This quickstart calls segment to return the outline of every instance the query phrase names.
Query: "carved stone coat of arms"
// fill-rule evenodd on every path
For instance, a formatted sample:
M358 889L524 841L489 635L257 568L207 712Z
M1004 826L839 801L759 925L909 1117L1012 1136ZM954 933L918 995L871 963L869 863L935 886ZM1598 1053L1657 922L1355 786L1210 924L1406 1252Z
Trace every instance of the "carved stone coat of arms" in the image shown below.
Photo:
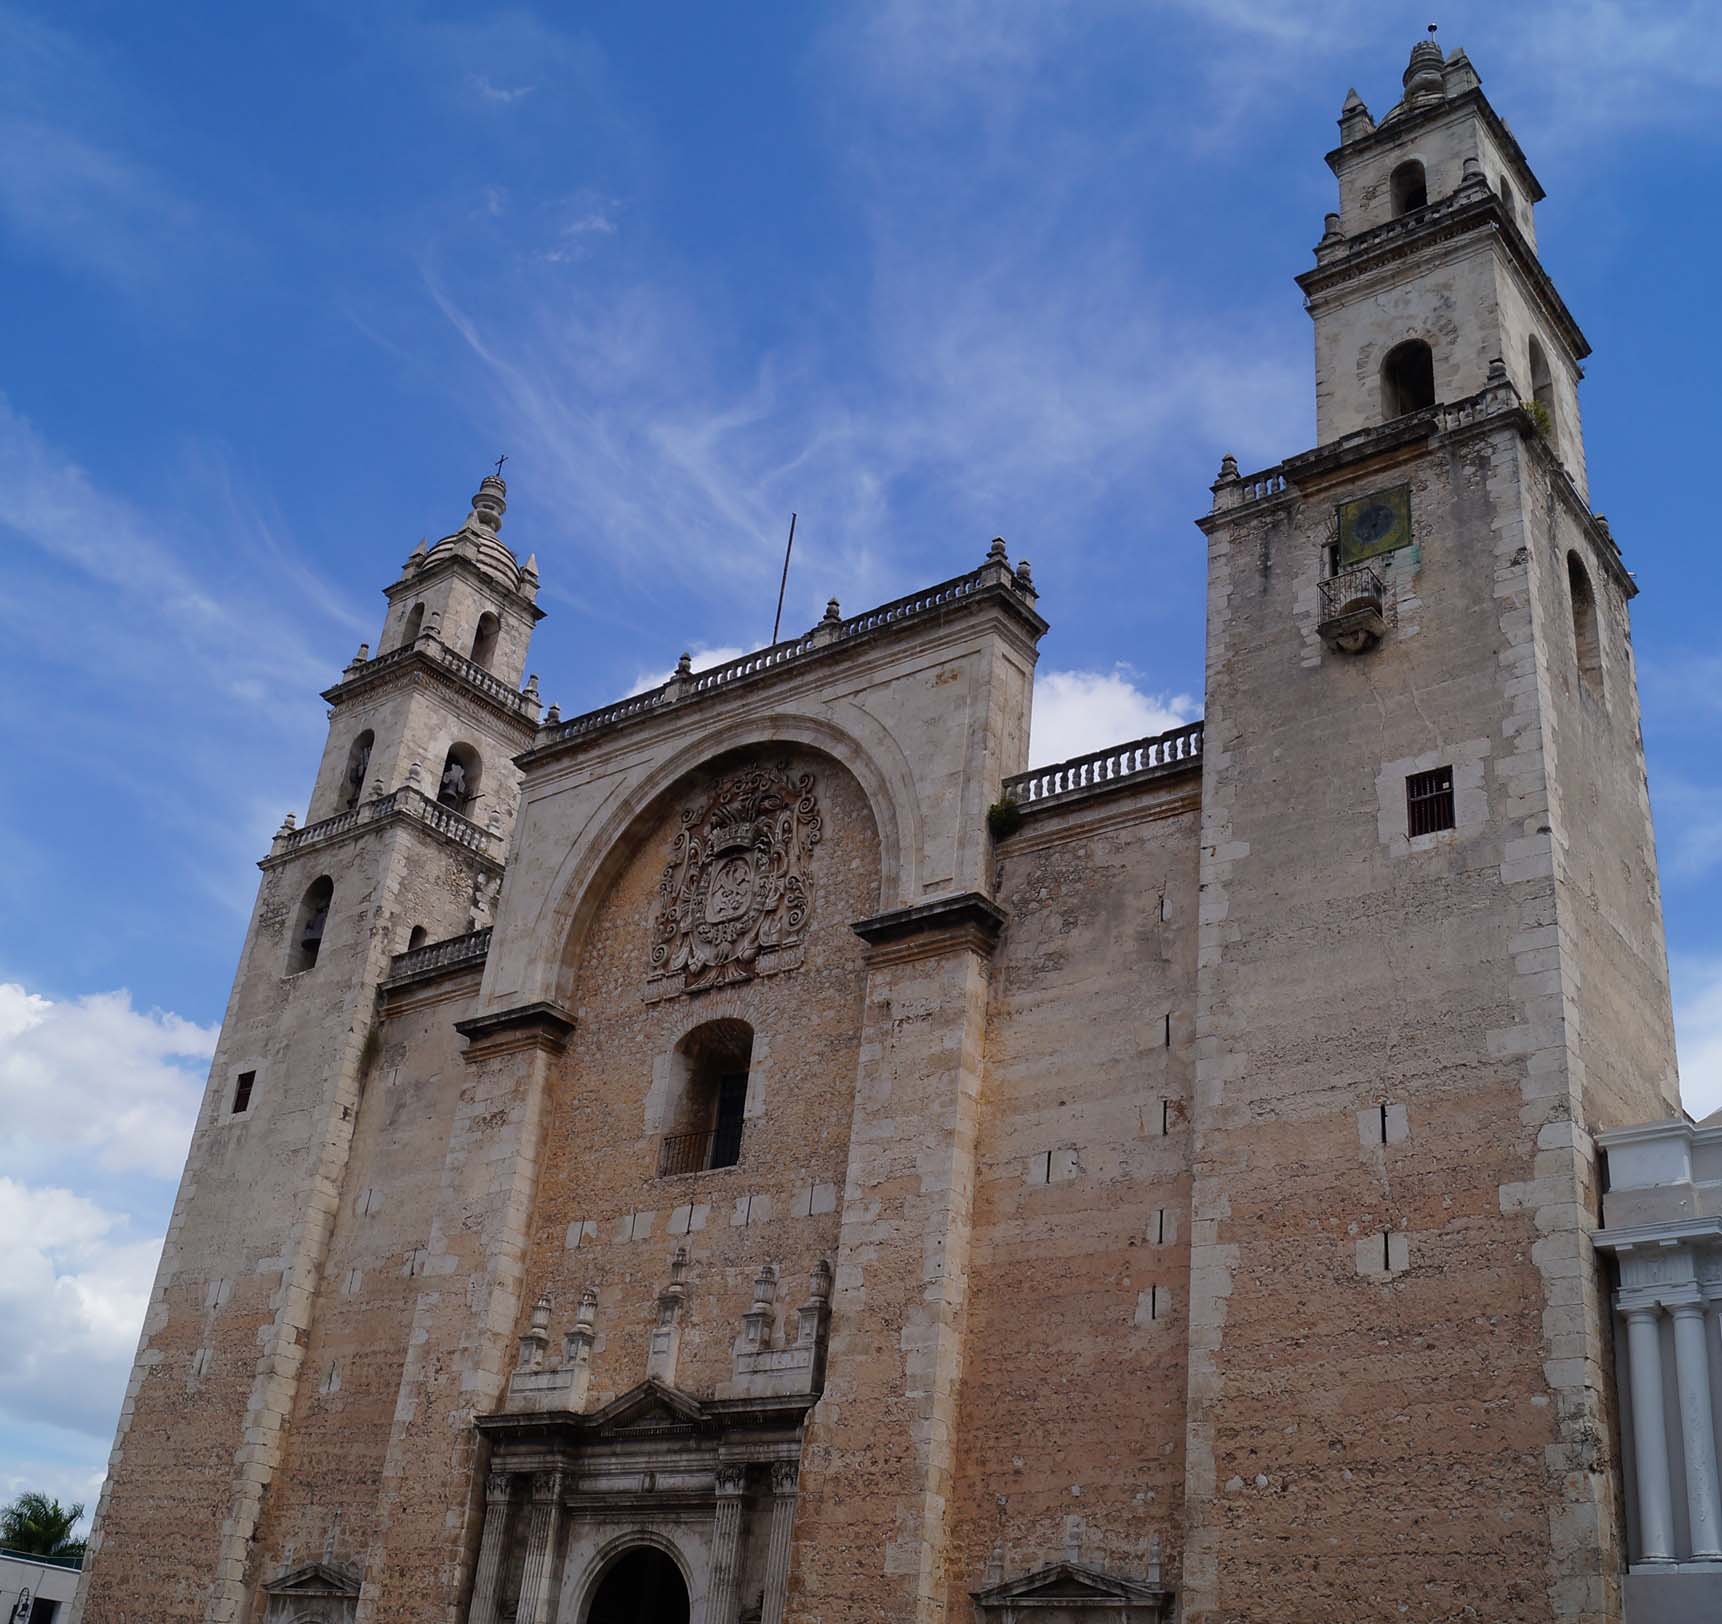
M651 954L650 991L653 996L734 984L765 970L787 967L805 932L814 897L809 857L822 832L813 775L805 771L792 778L784 766L748 768L723 777L700 803L685 810L659 885Z

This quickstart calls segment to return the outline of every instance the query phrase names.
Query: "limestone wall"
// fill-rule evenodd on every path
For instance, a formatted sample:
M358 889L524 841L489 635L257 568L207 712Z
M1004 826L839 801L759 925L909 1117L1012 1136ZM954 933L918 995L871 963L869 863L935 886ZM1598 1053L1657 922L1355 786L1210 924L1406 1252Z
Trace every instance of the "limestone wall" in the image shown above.
M967 1591L1033 1571L1074 1552L1083 1564L1144 1578L1156 1549L1175 1573L1182 1541L1190 1079L1193 1056L1198 774L1188 774L1034 814L1000 846L998 897L1011 916L992 966L956 1454L955 1523L947 1602L952 1618L966 1617Z

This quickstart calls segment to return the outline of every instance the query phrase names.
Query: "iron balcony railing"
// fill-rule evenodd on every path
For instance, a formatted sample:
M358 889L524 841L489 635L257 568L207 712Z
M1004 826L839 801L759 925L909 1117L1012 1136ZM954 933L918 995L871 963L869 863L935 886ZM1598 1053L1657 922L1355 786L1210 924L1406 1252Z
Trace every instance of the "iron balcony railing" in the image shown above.
M1381 610L1385 589L1382 577L1367 565L1358 565L1342 571L1320 582L1321 604L1321 621L1326 624L1360 612Z
M666 1135L660 1145L658 1177L663 1178L734 1166L739 1162L744 1122L737 1120L706 1131Z

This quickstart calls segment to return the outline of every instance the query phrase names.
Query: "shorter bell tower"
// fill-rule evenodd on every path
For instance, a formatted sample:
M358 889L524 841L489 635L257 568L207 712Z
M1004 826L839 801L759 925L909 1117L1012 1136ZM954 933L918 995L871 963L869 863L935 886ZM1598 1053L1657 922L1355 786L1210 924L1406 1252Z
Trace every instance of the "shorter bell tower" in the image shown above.
M90 1557L76 1618L111 1619L129 1607L126 1575L151 1569L182 1602L172 1617L238 1624L259 1581L255 1535L272 1479L287 1470L291 1421L307 1399L304 1356L335 1217L356 1198L345 1182L361 1099L378 1066L377 992L413 948L488 931L520 788L512 758L531 744L539 711L535 679L519 687L538 610L536 561L520 564L498 535L507 502L502 479L483 478L464 525L432 546L419 545L392 586L378 655L364 646L325 693L330 731L303 827L290 814L260 864L263 874L187 1160L90 1543ZM220 1529L220 1536L188 1541L187 1528ZM139 1485L177 1483L167 1498Z
M1535 207L1546 196L1516 139L1482 94L1480 80L1463 49L1446 56L1432 38L1415 45L1402 78L1404 97L1376 123L1355 89L1348 93L1339 120L1340 143L1325 160L1339 181L1339 209L1327 215L1314 267L1298 278L1315 325L1317 440L1321 445L1440 402L1472 396L1486 386L1491 362L1499 357L1518 392L1547 423L1546 433L1582 493L1586 479L1577 390L1589 344L1537 258Z

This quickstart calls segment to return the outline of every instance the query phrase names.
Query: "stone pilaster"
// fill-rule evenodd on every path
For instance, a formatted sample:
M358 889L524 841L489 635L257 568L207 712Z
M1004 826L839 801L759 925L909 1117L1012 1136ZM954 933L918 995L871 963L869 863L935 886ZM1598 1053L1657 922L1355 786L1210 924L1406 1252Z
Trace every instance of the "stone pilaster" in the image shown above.
M507 1473L491 1472L486 1479L486 1507L468 1624L499 1624L500 1591L512 1479Z
M534 1480L517 1618L518 1624L552 1624L554 1613L555 1560L563 1476L558 1470L537 1474Z
M717 1474L710 1582L707 1593L706 1624L735 1624L736 1609L737 1557L742 1506L746 1483L746 1469L738 1464L725 1464L718 1468Z
M847 1183L832 1297L826 1393L809 1432L797 1582L798 1608L811 1616L848 1616L857 1595L873 1595L880 1617L929 1623L946 1618L948 1525L975 1172L975 1149L988 987L987 957L1004 918L995 903L971 893L895 911L855 925L871 948ZM845 1483L867 1482L865 1497L844 1492Z
M796 1462L778 1461L772 1465L772 1503L762 1624L782 1624L785 1614L799 1473ZM728 1624L720 1618L713 1624Z

